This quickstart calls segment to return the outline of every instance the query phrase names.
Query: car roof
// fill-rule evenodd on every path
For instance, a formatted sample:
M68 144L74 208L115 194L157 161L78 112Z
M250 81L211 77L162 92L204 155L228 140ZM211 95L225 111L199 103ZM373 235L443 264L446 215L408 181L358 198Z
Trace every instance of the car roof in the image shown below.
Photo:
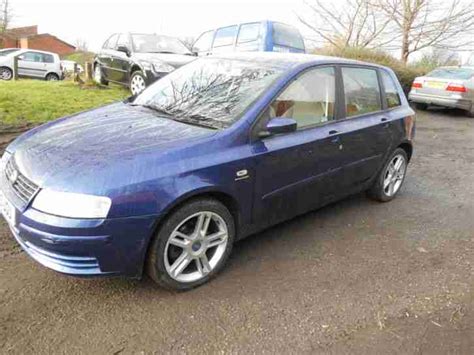
M325 64L345 64L360 65L384 68L385 67L372 63L363 62L355 60L337 57L310 54L269 52L268 52L234 52L236 53L222 54L217 54L207 57L210 58L217 58L230 59L255 62L284 68L295 67L304 64L310 65Z

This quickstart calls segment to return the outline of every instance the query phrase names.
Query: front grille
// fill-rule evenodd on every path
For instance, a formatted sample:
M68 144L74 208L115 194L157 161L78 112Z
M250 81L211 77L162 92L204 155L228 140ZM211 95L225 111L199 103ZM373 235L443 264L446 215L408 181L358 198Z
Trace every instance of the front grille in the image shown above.
M8 182L16 194L23 202L28 203L38 190L40 188L30 180L23 175L18 169L14 161L13 156L7 163L5 167L5 174Z

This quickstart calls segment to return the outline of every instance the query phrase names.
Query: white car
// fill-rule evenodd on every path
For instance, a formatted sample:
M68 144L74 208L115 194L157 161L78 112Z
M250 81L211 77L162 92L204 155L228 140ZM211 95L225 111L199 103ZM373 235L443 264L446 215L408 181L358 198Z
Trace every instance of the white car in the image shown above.
M79 73L83 73L84 71L83 67L81 65L74 61L68 60L62 60L61 63L64 71L66 72L70 72L70 73L74 72L74 65L77 65L77 72Z
M14 58L18 56L18 76L23 77L44 79L50 81L54 81L63 79L63 72L59 55L49 52L27 49L21 49L16 51L12 51L6 55L0 57L0 79L5 80L11 80L13 77Z

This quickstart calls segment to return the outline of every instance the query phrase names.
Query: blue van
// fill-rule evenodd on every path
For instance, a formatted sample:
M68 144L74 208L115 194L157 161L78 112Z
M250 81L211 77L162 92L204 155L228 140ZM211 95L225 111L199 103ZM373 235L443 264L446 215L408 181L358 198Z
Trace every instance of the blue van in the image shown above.
M299 31L294 27L283 23L271 21L261 21L259 22L254 22L231 25L207 31L201 34L193 45L192 51L196 53L200 56L217 53L238 52L250 52L263 51L268 52L305 53L304 41Z

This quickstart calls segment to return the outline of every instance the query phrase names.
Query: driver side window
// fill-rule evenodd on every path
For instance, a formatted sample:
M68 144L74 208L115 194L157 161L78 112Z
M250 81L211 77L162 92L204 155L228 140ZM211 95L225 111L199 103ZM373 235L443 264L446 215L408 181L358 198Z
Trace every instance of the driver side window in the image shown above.
M297 128L300 129L305 127L318 125L335 119L335 69L332 67L322 67L324 68L311 69L300 76L289 85L272 103L269 108L269 118L282 117L293 118L297 123Z

